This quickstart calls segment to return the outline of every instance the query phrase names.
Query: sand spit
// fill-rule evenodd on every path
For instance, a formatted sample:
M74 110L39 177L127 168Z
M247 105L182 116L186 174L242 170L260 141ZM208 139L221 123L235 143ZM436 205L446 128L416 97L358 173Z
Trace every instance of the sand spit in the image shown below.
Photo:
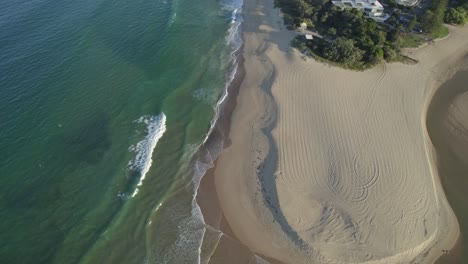
M425 112L435 89L455 71L452 67L468 50L468 28L451 28L450 38L417 50L409 51L408 55L420 61L418 65L385 64L365 72L353 72L336 68L305 58L289 48L289 43L296 33L285 30L280 17L271 0L249 0L244 3L244 64L246 75L240 89L236 108L232 116L230 139L232 143L219 157L214 174L214 184L224 218L235 236L254 253L286 263L432 263L456 242L459 232L458 224L441 188L435 165L433 149L425 127Z

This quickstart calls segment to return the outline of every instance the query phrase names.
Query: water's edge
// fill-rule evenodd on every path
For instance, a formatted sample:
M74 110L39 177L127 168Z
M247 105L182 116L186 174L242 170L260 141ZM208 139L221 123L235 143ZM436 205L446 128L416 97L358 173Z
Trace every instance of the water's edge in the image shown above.
M461 232L459 237L456 243L449 253L443 255L435 262L436 264L459 263L465 263L467 256L466 231L468 227L468 223L466 217L466 208L463 207L464 201L460 196L468 186L461 176L466 176L466 170L461 162L454 155L454 151L450 146L450 142L457 144L456 139L452 138L448 135L443 123L447 118L446 114L454 98L468 91L468 86L463 87L458 83L454 83L463 76L463 73L468 73L468 55L466 55L464 61L455 65L453 76L444 81L436 90L430 100L426 113L425 125L432 144L434 148L437 160L436 167L446 197L457 219Z

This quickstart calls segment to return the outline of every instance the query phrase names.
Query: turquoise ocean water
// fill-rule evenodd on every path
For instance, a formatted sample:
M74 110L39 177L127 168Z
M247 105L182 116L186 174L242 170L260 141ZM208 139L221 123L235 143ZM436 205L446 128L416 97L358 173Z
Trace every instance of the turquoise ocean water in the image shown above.
M241 3L237 0L89 0L76 1L28 0L10 0L0 2L0 263L204 263L219 235L217 231L206 229L194 198L200 177L211 164L214 155L222 147L216 142L200 150L212 128L227 87L236 69L234 52L240 45L238 33Z

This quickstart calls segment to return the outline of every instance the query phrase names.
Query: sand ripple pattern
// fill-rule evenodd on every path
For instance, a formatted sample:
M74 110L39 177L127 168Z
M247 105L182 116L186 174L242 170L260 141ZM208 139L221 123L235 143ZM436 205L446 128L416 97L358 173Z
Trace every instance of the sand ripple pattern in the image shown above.
M368 72L358 73L338 69L330 71L328 66L297 60L279 74L271 88L279 109L277 125L272 132L278 147L278 171L276 180L279 205L288 225L292 227L308 248L304 254L325 263L398 263L406 259L414 260L430 246L436 243L440 221L439 201L435 191L432 173L426 154L425 136L421 122L422 110L425 102L420 89L408 89L408 83L423 70L411 66L397 65L405 68L404 77L397 80L388 78L388 72L395 68L390 65L382 65Z
M417 51L410 51L412 57L420 61L419 65L386 64L364 72L354 72L336 68L305 58L296 51L290 51L290 42L297 34L285 30L272 1L253 0L245 2L244 53L246 76L241 86L236 110L233 114L231 135L232 145L221 153L215 174L217 194L225 216L235 235L253 251L286 264L331 264L364 263L368 264L431 263L440 255L441 249L450 249L455 243L458 233L458 225L445 197L435 170L432 148L425 126L425 109L439 80L444 80L446 69L468 48L468 28L452 30L450 40L441 45L431 45ZM463 112L459 103L452 111L456 115ZM453 131L466 139L467 130ZM459 117L447 121L456 127Z

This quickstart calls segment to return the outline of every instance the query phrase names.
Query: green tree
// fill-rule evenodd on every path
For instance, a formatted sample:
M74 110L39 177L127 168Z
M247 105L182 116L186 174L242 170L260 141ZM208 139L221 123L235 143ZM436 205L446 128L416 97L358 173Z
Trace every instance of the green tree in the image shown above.
M329 59L329 60L345 64L351 66L356 66L361 64L361 60L363 56L364 52L355 46L354 40L343 38L345 37L339 37L330 45L326 48L324 54L325 58Z
M407 29L409 32L413 31L414 27L416 26L417 22L416 16L413 16L412 20L409 23Z
M393 60L397 57L398 53L397 52L393 47L386 45L385 45L383 49L384 54L384 58L388 61L392 61Z
M450 9L445 13L444 20L447 23L462 25L468 22L468 16L466 10L462 7L458 7L456 8L452 8Z
M383 31L379 31L374 34L373 35L372 37L375 44L375 45L380 46L384 44L386 40L387 37L386 36L387 34Z
M311 15L313 11L313 10L312 6L302 0L295 0L298 1L297 9L299 10L301 18L302 17L307 17Z
M390 30L387 34L387 40L393 43L397 42L398 40L399 35L399 31L397 29L394 29Z
M433 0L432 6L425 13L422 18L422 26L425 32L431 33L440 32L443 26L443 21L446 8L447 8L448 0Z
M376 64L382 61L384 57L384 52L382 48L378 47L374 47L371 52L372 53L369 57L368 62L372 64Z
M363 37L359 39L359 43L360 42L362 46L371 47L375 46L374 45L374 43L370 36L366 35L363 36Z
M328 0L275 0L275 2L282 10L285 15L285 21L292 26L296 26L304 22L310 27L312 26L321 34L335 40L331 43L327 41L318 39L306 42L303 48L308 50L315 55L338 63L345 67L356 68L365 68L379 62L383 59L392 60L398 57L399 53L399 30L383 26L370 19L366 18L360 10L356 9L342 9L334 5ZM442 6L447 0L430 0L438 3L432 5L430 13L432 18L437 16L436 7ZM399 13L398 11L391 17L396 23L398 19Z
M321 24L322 23L326 23L326 22L328 18L328 12L324 12L326 13L323 13L320 19Z
M434 15L433 11L428 9L424 14L422 18L422 27L424 31L429 33L433 31L434 31L435 27Z
M382 48L378 47L376 47L373 52L373 56L379 60L382 60L384 57L384 52Z
M403 28L402 24L398 24L396 28L399 32L403 29Z
M394 8L398 6L398 5L395 0L389 0L388 3L389 6Z

